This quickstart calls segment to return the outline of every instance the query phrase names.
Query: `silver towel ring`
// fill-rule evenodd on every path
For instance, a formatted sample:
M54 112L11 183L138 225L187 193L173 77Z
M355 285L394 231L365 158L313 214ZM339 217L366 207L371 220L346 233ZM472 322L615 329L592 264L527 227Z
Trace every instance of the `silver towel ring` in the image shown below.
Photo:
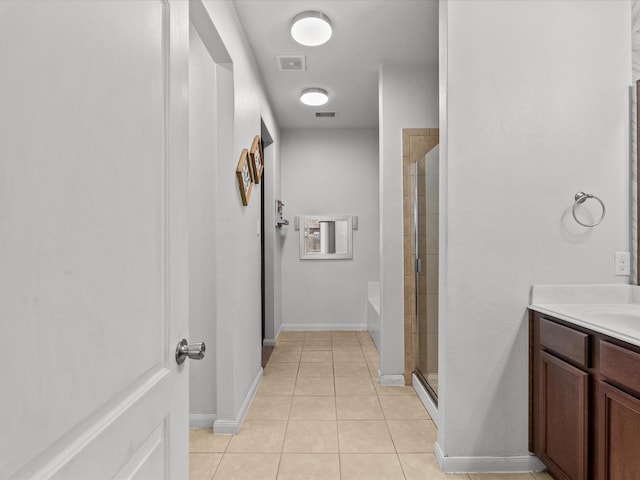
M575 201L572 208L572 213L574 218L577 223L585 227L591 228L596 226L600 224L603 220L605 216L606 210L605 206L601 199L596 196L592 194L587 194L583 192L577 192L574 197ZM577 218L576 213L576 208L579 204L583 204L586 200L591 198L594 199L600 203L602 210L602 214L600 218L592 224L588 224L584 223Z

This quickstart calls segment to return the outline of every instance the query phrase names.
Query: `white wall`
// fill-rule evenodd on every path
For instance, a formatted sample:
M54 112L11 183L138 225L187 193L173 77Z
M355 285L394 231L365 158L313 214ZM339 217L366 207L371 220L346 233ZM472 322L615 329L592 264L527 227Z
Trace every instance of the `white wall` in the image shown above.
M213 351L216 345L215 330L215 189L217 174L215 153L217 141L216 102L216 65L197 32L192 26L190 30L189 87L189 151L189 284L189 329L191 342L204 342L211 349L205 354L207 359L199 362L189 362L190 380L190 398L191 426L212 426L216 411L216 372Z
M381 296L380 303L382 348L380 361L381 381L385 383L385 378L398 380L404 369L404 312L403 201L402 128L438 128L438 65L414 65L382 64L379 73L379 128L380 182L379 186L380 232L380 266Z
M638 161L637 114L637 102L635 82L640 81L640 0L632 0L632 76L633 82L632 93L631 124L631 152L630 161L631 165L630 169L631 173L631 233L631 278L632 283L638 284L640 279L638 275L638 176L637 165Z
M630 278L613 276L614 251L629 251L629 89L631 77L630 3L626 1L450 1L439 4L446 28L441 28L441 84L444 114L441 118L441 173L440 396L439 454L451 457L443 462L447 471L489 469L490 459L505 460L496 464L502 469L531 466L527 449L528 409L527 306L532 283L627 283ZM571 218L573 195L580 190L598 195L607 206L607 218L595 229L580 228Z
M378 279L378 254L378 137L375 129L287 129L282 132L281 162L282 168L282 194L291 225L283 227L284 243L282 259L282 313L283 329L366 329L367 283ZM359 226L353 233L353 260L299 260L299 232L294 229L293 217L308 214L324 215L331 214L350 214L358 216Z
M240 425L251 397L261 378L261 334L260 237L256 234L257 224L260 218L260 190L262 184L254 186L249 206L242 206L235 176L236 167L242 148L249 148L255 135L261 132L261 116L274 140L272 161L279 162L279 131L266 97L257 68L241 28L232 1L204 0L204 6L232 62L232 68L219 67L217 81L225 91L233 91L232 95L221 95L219 108L222 113L217 150L216 219L216 282L215 299L216 344L211 353L215 362L217 382L217 408L214 428L220 432L235 432Z

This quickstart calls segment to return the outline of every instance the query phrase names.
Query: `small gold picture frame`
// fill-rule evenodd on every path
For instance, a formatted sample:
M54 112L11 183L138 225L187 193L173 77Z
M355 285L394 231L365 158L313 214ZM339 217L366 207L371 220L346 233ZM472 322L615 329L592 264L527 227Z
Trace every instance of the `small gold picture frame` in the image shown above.
M237 178L243 205L248 206L253 186L253 181L251 168L248 157L248 150L243 148L236 170L236 174Z
M255 135L250 151L251 165L254 182L258 185L262 176L264 165L263 160L263 156L262 143L260 140L260 135Z

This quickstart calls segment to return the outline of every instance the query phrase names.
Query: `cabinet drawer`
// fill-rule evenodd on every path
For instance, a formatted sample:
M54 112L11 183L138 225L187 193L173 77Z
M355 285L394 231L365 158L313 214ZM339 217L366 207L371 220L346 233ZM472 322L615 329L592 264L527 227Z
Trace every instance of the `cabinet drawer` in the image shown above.
M600 371L601 375L611 381L636 392L640 393L640 354L601 340L599 349Z
M589 335L544 319L540 319L540 343L543 348L553 352L585 368L589 366Z

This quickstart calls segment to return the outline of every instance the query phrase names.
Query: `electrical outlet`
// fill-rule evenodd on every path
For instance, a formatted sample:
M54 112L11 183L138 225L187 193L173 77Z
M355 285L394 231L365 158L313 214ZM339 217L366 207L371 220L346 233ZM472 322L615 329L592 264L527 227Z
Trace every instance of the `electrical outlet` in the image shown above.
M626 276L630 275L630 252L616 252L615 255L614 270L616 276Z

